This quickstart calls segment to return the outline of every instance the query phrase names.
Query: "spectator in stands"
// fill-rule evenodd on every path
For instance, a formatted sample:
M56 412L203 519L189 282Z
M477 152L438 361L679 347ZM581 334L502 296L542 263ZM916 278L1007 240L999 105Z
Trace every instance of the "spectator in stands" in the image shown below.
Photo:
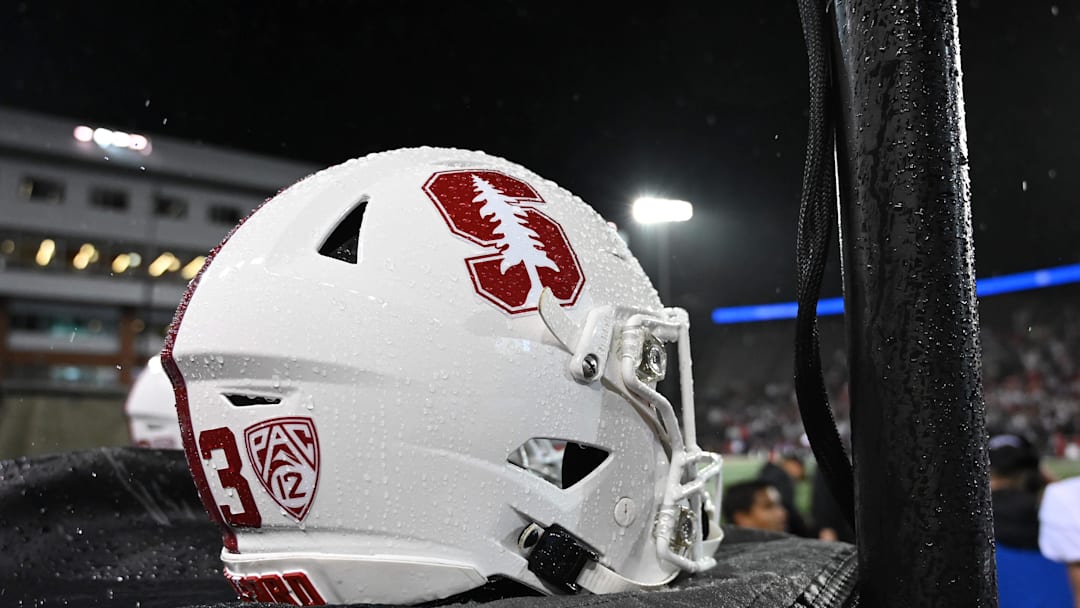
M1038 509L1040 495L1044 484L1039 468L1039 456L1030 442L1021 436L1013 434L999 434L990 439L990 480L995 520L995 532L999 542L1014 548L1038 549Z
M1007 434L993 436L990 441L990 480L997 547L999 602L1001 608L1019 607L1070 606L1073 600L1065 567L1046 558L1039 552L1039 501L1045 483L1041 472L1038 452L1029 441L1018 435Z
M779 462L770 461L763 465L758 477L774 486L779 493L782 505L788 513L786 531L792 534L803 537L813 536L807 524L795 504L795 490L796 484L806 479L806 468L802 459L797 454L789 452L780 457Z
M787 512L781 502L779 493L775 487L763 480L757 479L735 483L724 490L722 508L725 521L742 527L781 532L786 532Z

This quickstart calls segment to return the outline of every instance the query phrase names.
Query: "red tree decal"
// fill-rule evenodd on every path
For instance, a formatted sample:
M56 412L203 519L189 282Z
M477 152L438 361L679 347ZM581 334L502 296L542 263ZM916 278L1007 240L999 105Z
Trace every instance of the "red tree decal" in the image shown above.
M547 286L564 307L575 304L585 280L579 262L561 226L538 209L545 202L528 183L499 172L487 170L437 172L425 184L424 189L454 234L485 248L488 252L465 260L471 278L478 294L510 314L536 311L540 291Z

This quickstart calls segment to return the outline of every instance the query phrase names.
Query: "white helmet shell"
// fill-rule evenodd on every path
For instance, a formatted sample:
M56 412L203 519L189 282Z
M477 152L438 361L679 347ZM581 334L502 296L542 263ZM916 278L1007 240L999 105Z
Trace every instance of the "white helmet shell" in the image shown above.
M242 222L210 257L177 311L162 357L175 386L189 464L208 512L224 527L226 573L245 597L269 601L413 603L455 595L504 578L546 593L661 587L681 571L709 568L719 536L707 483L719 480L719 457L700 451L695 442L686 313L662 306L650 282L615 230L579 198L518 165L480 152L420 147L375 154L330 168L289 187ZM684 412L682 433L668 400L653 390L663 364L662 342L679 342ZM523 448L549 457L553 446L569 445L592 456L574 462L579 471L562 482L522 466Z
M155 355L148 360L146 367L138 376L125 401L125 413L128 419L130 436L133 444L140 447L163 449L182 449L182 445L174 399L173 388L161 365L159 356Z

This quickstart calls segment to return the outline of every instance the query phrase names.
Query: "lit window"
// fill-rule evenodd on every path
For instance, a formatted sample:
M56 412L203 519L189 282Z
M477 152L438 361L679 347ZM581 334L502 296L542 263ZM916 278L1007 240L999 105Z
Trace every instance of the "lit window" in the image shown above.
M142 259L139 253L132 251L121 251L115 255L112 259L110 266L113 274L122 274L141 265Z
M56 250L56 243L51 239L43 239L40 244L34 259L39 266L48 266L55 254Z
M184 279L191 280L199 271L205 262L205 256L197 256L188 262L181 270L181 274Z
M148 267L148 273L153 277L159 277L167 272L175 272L181 269L181 262L175 255L170 252L162 252Z
M124 272L130 268L130 255L127 253L121 253L114 258L111 265L111 269L113 273L120 274Z
M72 262L73 267L79 270L85 270L89 265L98 261L100 254L96 247L90 243L84 243L73 257Z

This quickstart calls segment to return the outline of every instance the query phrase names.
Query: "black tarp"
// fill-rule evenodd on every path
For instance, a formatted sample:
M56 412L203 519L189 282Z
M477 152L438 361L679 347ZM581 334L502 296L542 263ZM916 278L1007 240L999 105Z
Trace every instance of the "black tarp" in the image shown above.
M97 606L149 608L210 607L231 608L258 606L239 602L222 575L220 533L203 512L181 452L120 448L106 448L0 462L0 607ZM685 578L668 589L659 592L507 599L490 602L485 606L523 608L616 605L658 608L694 606L723 608L796 606L827 607L844 605L854 591L856 561L853 546L843 543L829 543L727 527L728 537L718 553L719 566L706 573Z

